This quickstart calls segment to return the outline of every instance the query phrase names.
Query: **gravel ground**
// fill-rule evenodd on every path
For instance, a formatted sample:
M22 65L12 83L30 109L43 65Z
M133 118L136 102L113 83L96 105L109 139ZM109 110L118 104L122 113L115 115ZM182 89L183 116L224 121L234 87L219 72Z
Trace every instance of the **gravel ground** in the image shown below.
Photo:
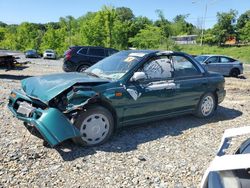
M65 142L55 148L49 148L36 134L32 134L23 126L22 122L13 117L6 107L9 93L12 89L20 87L20 80L29 76L48 74L58 72L62 72L62 60L53 60L29 59L31 63L13 70L7 71L0 69L0 179L0 187L120 187L198 187L201 181L202 176L215 154L220 142L221 137L225 129L235 127L246 126L250 119L249 111L250 99L250 67L246 65L245 79L226 78L226 85L227 95L223 103L219 106L216 115L210 119L200 119L190 115L182 116L175 118L167 119L152 123L124 128L117 132L109 142L99 147L80 147L76 146L70 141ZM26 61L23 57L18 61Z

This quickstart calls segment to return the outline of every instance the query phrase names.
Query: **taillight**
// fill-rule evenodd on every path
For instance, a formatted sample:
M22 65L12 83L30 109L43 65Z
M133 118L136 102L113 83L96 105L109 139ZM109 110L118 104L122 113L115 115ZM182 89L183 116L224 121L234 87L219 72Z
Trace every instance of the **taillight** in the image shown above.
M68 50L65 55L65 57L68 61L72 56L72 53L71 55L72 50Z

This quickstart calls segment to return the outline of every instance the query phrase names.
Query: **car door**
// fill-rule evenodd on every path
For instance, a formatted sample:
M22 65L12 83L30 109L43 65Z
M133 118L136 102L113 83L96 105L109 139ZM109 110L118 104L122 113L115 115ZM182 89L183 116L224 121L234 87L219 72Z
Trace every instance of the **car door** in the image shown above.
M205 62L205 66L208 71L216 72L220 72L220 60L218 56L211 56L213 57L209 57Z
M220 73L224 75L229 75L230 72L233 67L233 63L230 62L234 61L230 58L221 56L220 59Z
M174 70L174 81L176 85L175 94L173 99L172 99L174 103L173 110L176 112L184 112L192 110L194 110L200 99L200 98L205 92L207 88L207 79L201 71L199 67L189 58L181 55L174 55L171 57L173 62Z
M171 63L169 59L165 57L159 57L156 59L152 59L145 63L138 71L140 72L144 72L146 76L146 79L139 81L128 81L125 87L126 91L126 95L129 100L125 100L127 101L124 108L124 119L125 124L127 123L139 121L162 116L162 115L166 114L171 110L172 106L172 99L174 95L175 84L173 81L172 73L173 71Z
M105 50L102 48L100 48L90 47L88 51L88 56L91 63L93 64L101 60L105 57Z

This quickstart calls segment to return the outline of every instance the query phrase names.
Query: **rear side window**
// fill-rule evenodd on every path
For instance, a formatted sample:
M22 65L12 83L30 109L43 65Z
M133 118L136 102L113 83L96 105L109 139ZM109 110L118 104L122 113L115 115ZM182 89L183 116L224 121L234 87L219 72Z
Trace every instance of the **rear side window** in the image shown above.
M224 57L220 57L221 64L222 63L227 63L235 61L236 60L234 60L230 58Z
M87 49L89 48L82 48L77 52L84 55L88 54L87 53Z
M193 65L193 63L189 61L189 60L182 56L172 56L172 60L174 68L174 76L177 77L185 77L196 76L201 74L199 70Z
M105 56L105 54L104 49L98 48L89 48L88 55L97 56Z

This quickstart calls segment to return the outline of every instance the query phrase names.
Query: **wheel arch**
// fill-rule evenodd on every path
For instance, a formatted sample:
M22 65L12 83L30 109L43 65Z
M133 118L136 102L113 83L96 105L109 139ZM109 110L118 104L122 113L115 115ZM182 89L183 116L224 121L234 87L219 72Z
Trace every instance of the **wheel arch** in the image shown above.
M234 67L230 70L229 75L230 76L234 76L232 75L233 71L237 71L239 75L240 73L240 69L238 67Z

